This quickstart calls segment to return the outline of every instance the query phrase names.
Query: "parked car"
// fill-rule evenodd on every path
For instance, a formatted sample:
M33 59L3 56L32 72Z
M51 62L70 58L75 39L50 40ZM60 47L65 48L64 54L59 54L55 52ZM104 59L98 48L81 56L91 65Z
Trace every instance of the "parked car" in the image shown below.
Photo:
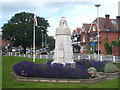
M39 54L43 55L47 55L48 53L45 51L43 51Z

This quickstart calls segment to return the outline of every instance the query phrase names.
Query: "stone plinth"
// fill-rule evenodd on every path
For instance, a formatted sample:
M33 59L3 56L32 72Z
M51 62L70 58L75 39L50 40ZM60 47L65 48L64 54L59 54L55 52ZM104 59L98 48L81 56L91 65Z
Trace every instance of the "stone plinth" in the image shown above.
M54 62L53 60L52 64L55 63L59 63L63 64L68 63L74 63L73 58L73 52L71 44L71 31L67 24L67 22L65 18L66 17L61 17L60 24L58 28L56 30L56 38L55 45L55 49Z

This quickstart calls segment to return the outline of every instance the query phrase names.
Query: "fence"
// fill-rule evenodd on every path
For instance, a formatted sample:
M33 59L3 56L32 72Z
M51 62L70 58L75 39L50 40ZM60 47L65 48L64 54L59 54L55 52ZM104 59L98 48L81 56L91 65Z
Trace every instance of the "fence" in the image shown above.
M94 54L96 55L92 54L74 54L74 60L87 59L91 59L98 60L98 55ZM108 60L114 62L120 62L120 56L106 55L100 55L99 58L100 61L103 61Z
M91 59L98 60L98 56L93 54L74 54L73 57L74 60L87 59ZM99 60L102 61L108 60L114 62L120 62L120 56L106 55L100 55ZM36 55L36 58L45 59L54 59L54 55L52 54L48 54L46 55ZM33 55L29 55L21 54L23 55L20 54L8 52L10 53L7 55L12 56L24 57L33 58Z

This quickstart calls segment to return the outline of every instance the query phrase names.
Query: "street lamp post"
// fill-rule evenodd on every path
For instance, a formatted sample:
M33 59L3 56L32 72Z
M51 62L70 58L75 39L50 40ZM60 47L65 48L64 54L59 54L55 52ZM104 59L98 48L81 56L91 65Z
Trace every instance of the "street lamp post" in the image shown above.
M42 32L42 50L44 45L43 40L43 30L41 30Z
M47 32L49 31L45 31L45 48L47 48Z
M95 5L97 8L97 19L98 29L98 33L97 31L98 35L98 61L99 59L99 52L100 48L99 43L99 36L100 38L99 31L99 17L98 19L99 15L99 12L98 7L102 6L99 4L95 4Z

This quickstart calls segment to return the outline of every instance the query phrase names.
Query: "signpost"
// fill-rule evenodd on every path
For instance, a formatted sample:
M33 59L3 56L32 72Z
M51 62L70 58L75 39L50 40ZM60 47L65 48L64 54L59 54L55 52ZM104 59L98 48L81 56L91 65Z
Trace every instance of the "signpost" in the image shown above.
M92 48L93 52L95 51L95 47L93 47L97 44L94 42L92 42L91 45L93 49Z
M93 42L92 41L91 46L95 46L96 44L97 43Z

